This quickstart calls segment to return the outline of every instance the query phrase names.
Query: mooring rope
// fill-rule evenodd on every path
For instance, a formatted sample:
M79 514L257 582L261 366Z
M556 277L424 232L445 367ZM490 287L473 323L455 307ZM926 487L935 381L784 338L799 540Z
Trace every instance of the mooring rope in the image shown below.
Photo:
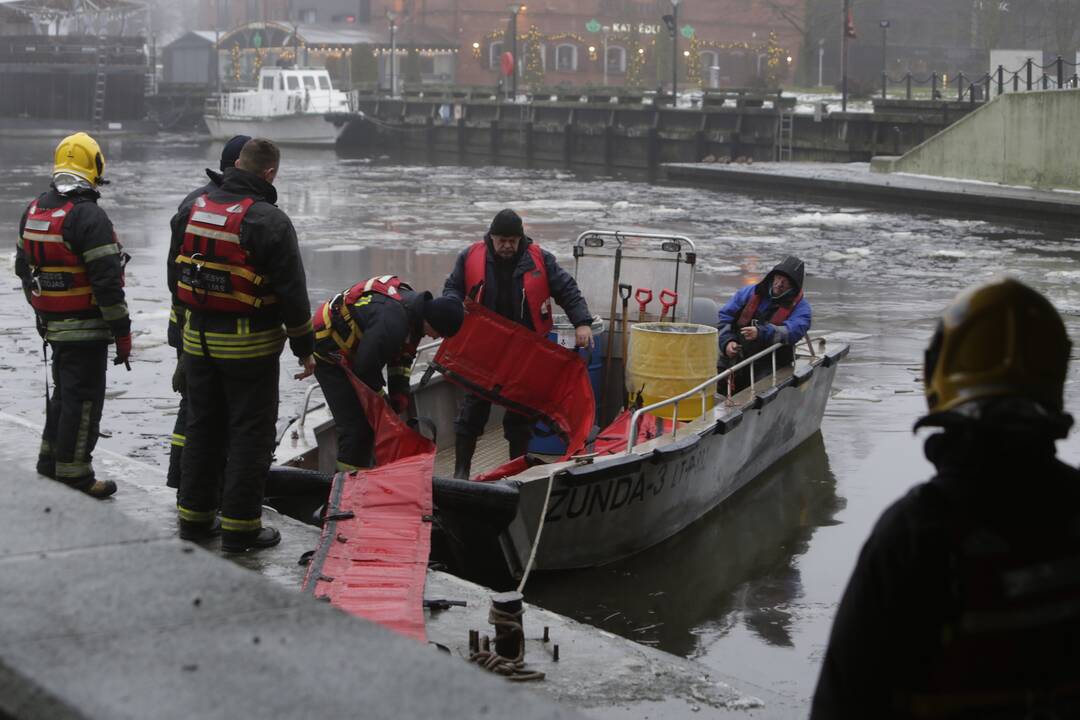
M489 612L488 622L495 626L497 633L501 630L516 642L518 649L517 657L509 658L499 655L495 649L478 650L470 654L469 661L477 664L490 672L501 675L512 681L528 681L545 679L545 672L527 669L524 660L525 647L523 626L521 620L525 608L512 612L501 611L493 606Z
M544 501L539 518L535 537L530 551L530 555L525 567L521 580L517 588L517 593L522 593L527 581L535 560L536 553L545 523L551 493L554 480L554 473L550 473L548 477L549 479Z

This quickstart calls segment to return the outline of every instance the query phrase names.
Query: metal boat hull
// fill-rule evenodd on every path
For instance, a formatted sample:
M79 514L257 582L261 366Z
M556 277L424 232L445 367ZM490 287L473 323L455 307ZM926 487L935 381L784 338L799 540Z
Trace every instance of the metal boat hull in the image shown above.
M297 114L263 118L233 118L210 115L203 116L211 136L215 140L226 140L238 134L268 138L278 144L333 147L340 130L324 118L323 114Z
M819 430L839 360L848 352L846 346L799 370L773 390L759 396L752 407L717 412L716 422L654 449L653 442L631 455L621 455L555 473L533 569L543 570L571 569L601 565L626 557L664 541L710 511ZM519 513L502 538L503 551L512 572L520 572L527 564L548 488L547 476L521 481Z

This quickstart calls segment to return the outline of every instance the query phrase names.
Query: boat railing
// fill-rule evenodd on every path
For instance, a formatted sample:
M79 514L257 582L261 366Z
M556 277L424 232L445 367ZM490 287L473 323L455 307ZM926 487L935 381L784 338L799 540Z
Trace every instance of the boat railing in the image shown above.
M314 392L322 387L317 383L312 383L307 390L305 394L302 410L296 427L293 434L293 439L302 439L304 436L305 425L311 398Z
M626 454L632 453L637 439L639 422L644 414L672 405L673 409L672 424L672 436L677 438L679 402L699 396L701 404L701 416L707 412L708 388L722 381L733 377L734 373L745 367L750 368L750 388L753 393L756 382L754 364L759 360L770 355L772 359L771 375L773 388L777 384L776 351L785 346L781 343L776 343L752 356L741 361L695 387L680 394L643 407L634 412L628 429ZM729 381L727 391L727 398L730 403L732 397L732 385Z

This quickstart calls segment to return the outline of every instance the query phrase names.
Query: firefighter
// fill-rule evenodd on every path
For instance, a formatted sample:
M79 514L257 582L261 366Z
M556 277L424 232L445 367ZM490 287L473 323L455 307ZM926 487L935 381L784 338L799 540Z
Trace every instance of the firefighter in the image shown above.
M808 333L812 319L811 306L802 293L806 266L798 257L788 256L773 268L760 283L740 289L719 312L718 319L721 367L730 367L778 342L784 346L775 352L777 368L789 366L794 363L794 346ZM732 391L736 392L749 385L750 371L747 366L734 374ZM756 378L767 377L772 371L772 358L765 357L753 364Z
M507 318L523 325L546 337L553 327L552 299L562 308L575 328L575 340L578 347L593 348L592 317L574 278L560 267L552 254L541 249L524 231L522 219L511 209L504 209L495 216L483 240L462 251L445 283L443 295L461 301L468 297ZM468 479L478 436L483 434L491 409L491 403L473 395L466 395L455 422L455 478ZM507 411L503 419L504 435L509 443L509 455L512 460L525 454L531 435L531 423L525 416Z
M1014 279L1001 279L966 291L945 309L925 355L924 380L929 413L914 426L940 429L926 439L925 454L938 470L930 481L916 486L882 514L863 549L837 612L813 703L811 718L1080 717L1080 684L1076 681L1080 634L1080 472L1056 459L1055 441L1065 438L1073 422L1062 406L1071 345L1061 318L1045 297Z
M167 477L167 487L179 488L182 452L186 439L186 397L183 368L182 333L183 307L174 303L170 312L170 320L168 330L168 344L177 351L177 362L172 381L173 390L181 396L170 444L170 456ZM245 135L237 135L227 141L221 152L219 164L220 172L207 168L205 172L209 179L206 184L188 194L178 207L178 211L199 197L220 187L226 168L234 167L241 150L250 137Z
M256 137L244 145L234 167L225 169L221 186L195 198L174 216L167 269L170 291L184 310L183 336L184 372L187 396L186 441L182 459L178 507L180 536L186 539L203 539L221 531L223 550L237 552L276 545L281 539L277 530L260 523L263 492L274 446L278 399L279 356L287 338L302 367L313 369L313 337L305 277L295 231L287 215L274 205L277 197L273 184L279 169L280 152L273 142ZM224 480L220 503L220 526L215 518L218 508L217 478L221 461L214 438L226 437Z
M433 339L455 336L464 320L464 310L460 301L447 298L433 299L430 292L416 292L392 274L360 282L320 306L315 313L313 323L316 335L316 362L314 373L334 418L338 442L337 470L347 472L374 465L372 455L374 435L350 383L339 363L347 363L354 374L374 391L384 392L383 368L386 367L388 402L396 413L404 413L408 410L411 369L419 342L425 336Z
M115 342L114 364L126 364L131 352L130 322L123 288L126 257L106 213L97 205L98 187L104 183L105 159L96 140L81 131L62 140L56 148L51 188L29 204L20 221L15 266L27 299L35 311L38 331L52 351L53 392L47 403L46 419L36 471L100 499L116 492L115 482L95 479L91 456L97 441L105 394L108 345Z

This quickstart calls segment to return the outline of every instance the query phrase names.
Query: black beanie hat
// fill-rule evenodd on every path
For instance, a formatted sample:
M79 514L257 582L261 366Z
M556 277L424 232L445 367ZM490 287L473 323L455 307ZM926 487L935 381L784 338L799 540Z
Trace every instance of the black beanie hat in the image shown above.
M523 223L519 215L513 209L504 209L497 214L492 221L489 230L489 235L524 237Z
M252 137L244 135L236 135L229 139L223 147L220 158L220 169L223 173L226 168L234 166L244 146Z
M426 300L423 310L423 318L441 337L452 337L459 331L464 319L464 309L462 303L455 299L447 297L440 297Z

